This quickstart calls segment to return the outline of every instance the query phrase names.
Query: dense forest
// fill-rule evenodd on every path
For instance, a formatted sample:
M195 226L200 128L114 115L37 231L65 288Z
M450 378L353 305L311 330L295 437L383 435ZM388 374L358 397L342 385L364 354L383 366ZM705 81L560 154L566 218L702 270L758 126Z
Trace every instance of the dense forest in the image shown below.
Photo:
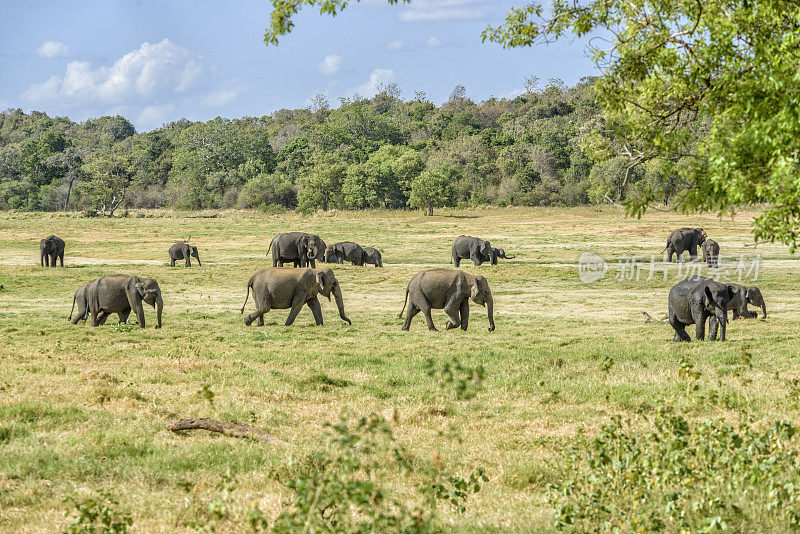
M627 158L591 155L592 138L604 135L600 109L594 96L594 79L586 78L572 88L555 79L540 89L534 79L528 80L526 92L512 99L493 99L477 104L467 97L464 86L456 86L446 103L436 107L422 92L405 101L396 85L384 86L375 97L342 99L335 109L320 95L308 108L277 111L268 116L194 122L183 119L146 133L137 133L131 123L121 116L96 118L80 123L34 111L7 110L0 114L0 209L52 211L70 209L113 215L118 209L172 207L182 209L228 208L295 209L306 212L319 209L420 208L430 212L436 206L477 205L575 205L611 199L619 200L643 188L660 187L666 202L678 181L659 171L658 161L649 161L629 171Z

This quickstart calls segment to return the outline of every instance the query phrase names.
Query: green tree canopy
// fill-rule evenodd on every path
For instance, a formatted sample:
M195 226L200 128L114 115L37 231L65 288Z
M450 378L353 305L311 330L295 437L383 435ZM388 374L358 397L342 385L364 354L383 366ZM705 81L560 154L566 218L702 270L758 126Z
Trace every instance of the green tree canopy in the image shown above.
M663 165L679 163L684 182L675 200L683 211L709 210L724 213L746 205L763 204L763 209L755 224L756 238L785 242L794 250L800 228L800 177L797 172L800 155L800 3L790 0L553 0L549 6L535 0L511 9L504 23L484 30L483 39L511 47L524 47L572 36L602 35L598 43L589 45L589 51L603 74L596 85L596 94L604 108L605 151L596 155L625 157L629 168L661 156ZM303 6L314 6L324 14L335 15L349 4L347 0L272 0L273 9L264 42L272 45L293 28L292 18ZM645 187L642 194L627 201L631 214L641 215L652 201L660 200L664 192ZM387 0L390 5L401 0Z

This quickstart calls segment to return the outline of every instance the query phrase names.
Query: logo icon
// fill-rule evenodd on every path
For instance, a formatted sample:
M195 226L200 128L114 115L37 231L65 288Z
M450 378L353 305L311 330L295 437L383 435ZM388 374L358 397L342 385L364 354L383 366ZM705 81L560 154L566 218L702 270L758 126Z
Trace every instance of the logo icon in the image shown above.
M578 259L578 274L580 281L586 284L592 283L602 279L608 270L608 266L605 260L597 254L590 252L583 252Z

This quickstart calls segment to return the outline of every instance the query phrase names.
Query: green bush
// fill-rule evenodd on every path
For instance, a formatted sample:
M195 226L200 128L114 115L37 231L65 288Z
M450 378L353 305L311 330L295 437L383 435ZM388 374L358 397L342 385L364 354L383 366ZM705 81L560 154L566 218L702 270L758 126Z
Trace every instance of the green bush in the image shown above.
M654 531L695 532L728 529L739 532L794 530L800 529L800 472L794 437L798 429L784 421L778 421L763 430L747 419L736 425L721 421L690 422L668 409L662 409L651 425L644 429L634 429L616 416L593 439L580 435L574 440L565 462L558 468L560 483L549 485L549 499L556 509L556 527L583 531Z

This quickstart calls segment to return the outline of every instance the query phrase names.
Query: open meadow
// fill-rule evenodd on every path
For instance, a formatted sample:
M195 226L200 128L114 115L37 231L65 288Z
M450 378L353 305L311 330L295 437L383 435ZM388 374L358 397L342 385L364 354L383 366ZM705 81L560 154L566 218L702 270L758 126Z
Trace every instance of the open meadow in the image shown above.
M798 425L800 263L783 245L752 244L752 212L730 217L651 212L638 221L609 206L575 208L496 208L440 211L428 218L417 212L377 211L320 213L309 217L293 213L132 211L129 218L84 218L78 213L0 213L0 475L0 532L63 531L77 513L75 503L108 489L118 503L114 508L131 517L133 532L169 532L202 529L230 532L244 530L255 508L272 524L296 494L284 483L305 455L320 446L326 423L336 421L344 408L354 416L381 414L421 474L441 468L463 478L482 467L488 479L477 493L463 498L464 512L440 501L437 518L447 530L541 531L554 529L554 506L546 496L578 434L594 436L618 414L633 428L648 428L662 406L671 406L689 420L718 419L766 428L779 419ZM700 225L720 244L729 275L735 279L738 257L760 255L757 283L767 302L769 318L731 321L726 343L673 343L669 324L644 324L641 310L659 319L666 311L668 289L680 280L677 263L649 278L650 254L660 258L670 229ZM264 327L244 327L240 312L250 274L272 264L265 251L275 233L301 230L319 234L328 244L347 239L381 250L385 268L333 265L352 327L341 322L333 303L321 298L325 325L317 328L305 307L292 327L283 327L288 310L270 310ZM424 268L449 267L451 242L460 234L479 236L517 257L494 266L461 262L464 272L485 274L494 293L496 331L489 333L485 309L472 304L469 331L444 331L445 312L433 311L439 332L429 332L420 313L407 333L400 330L405 286L413 274ZM114 315L100 328L68 322L73 293L82 283L116 272L154 277L164 295L163 329L154 329L155 312L146 306L147 329L118 325ZM164 427L168 421L189 417L208 417L257 427L292 445L272 445L198 430L174 433ZM65 269L39 267L38 241L52 233L66 240ZM441 379L441 367L455 357L474 376L479 365L486 373L480 385L467 378L468 396ZM170 268L166 249L189 236L200 252L202 266ZM587 250L609 261L605 278L587 285L579 281L576 261ZM427 475L391 471L384 482L413 501L412 487ZM617 268L633 254L645 262L638 281ZM753 525L766 520L752 513ZM244 313L254 311L252 297Z

